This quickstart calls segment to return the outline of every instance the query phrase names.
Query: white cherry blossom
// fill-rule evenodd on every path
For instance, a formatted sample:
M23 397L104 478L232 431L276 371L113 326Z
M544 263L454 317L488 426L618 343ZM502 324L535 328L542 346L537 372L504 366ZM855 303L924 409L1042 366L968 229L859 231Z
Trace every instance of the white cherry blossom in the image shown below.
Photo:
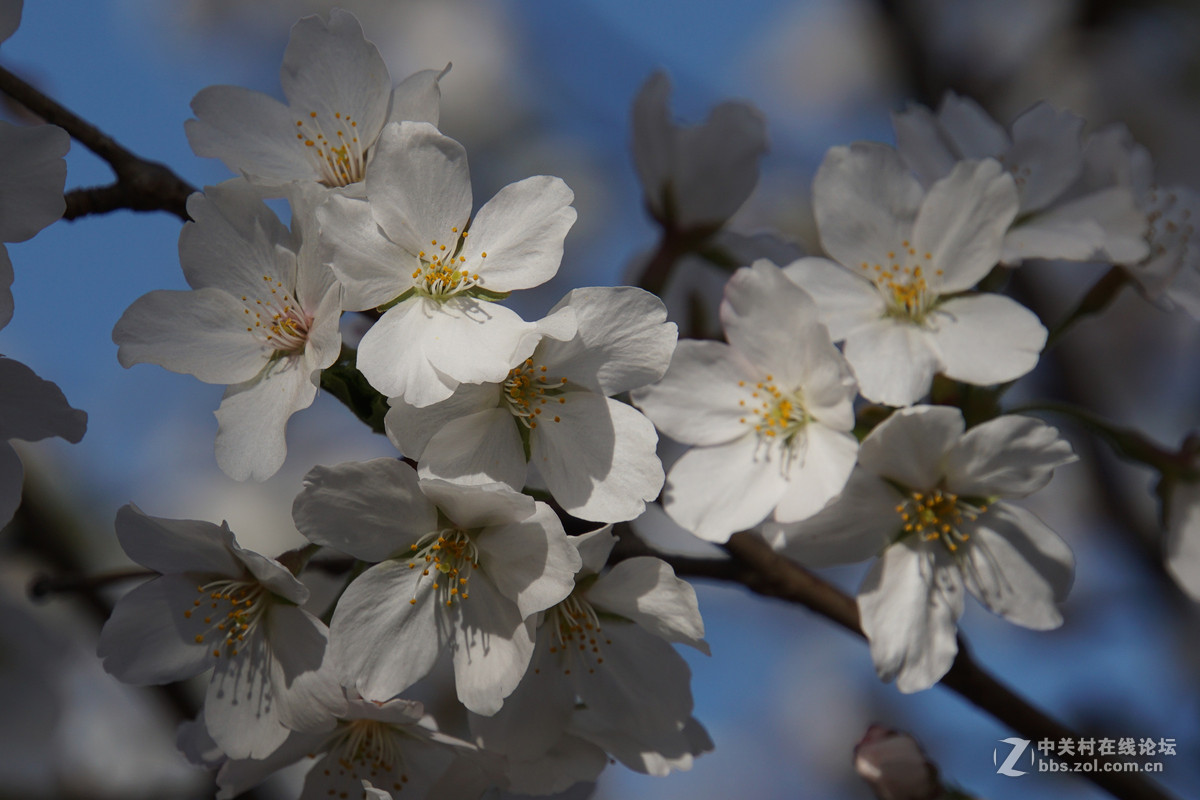
M264 781L276 771L307 758L314 760L306 775L298 800L327 800L331 797L366 798L395 798L405 800L474 800L499 778L494 762L469 743L440 733L419 702L398 698L381 703L367 702L351 693L340 712L329 714L324 733L294 733L267 756L255 759L213 759L205 756L200 737L202 724L192 726L181 739L181 746L194 762L211 768L217 766L218 800L233 798Z
M308 590L280 563L240 547L228 525L150 517L131 504L119 509L115 528L122 547L132 560L161 574L121 597L101 632L98 652L106 670L124 682L142 685L172 683L213 669L203 707L208 734L230 758L263 758L273 752L293 730L323 730L332 724L328 716L344 708L344 699L326 659L327 630L322 622L298 606L308 599Z
M1015 265L1028 258L1051 258L1073 260L1107 259L1118 263L1136 262L1148 253L1144 237L1147 222L1128 186L1112 183L1081 188L1079 184L1084 170L1084 119L1042 101L1015 119L1008 131L996 122L973 100L947 92L936 113L917 104L893 116L898 149L926 186L948 175L959 160L996 158L1015 179L1019 204L1018 218L1005 235L1001 261Z
M728 283L720 313L730 343L684 340L678 345L668 371L659 383L633 392L633 400L663 433L677 441L695 446L675 463L668 476L662 505L673 520L703 539L723 543L735 531L755 526L769 516L779 521L794 521L816 513L841 490L854 465L857 443L852 434L854 383L844 359L832 343L813 300L789 281L775 265L761 261L738 271Z
M294 231L289 232L249 185L237 179L189 197L188 212L192 218L180 235L180 261L191 291L157 290L138 299L124 313L112 331L122 366L148 362L210 383L229 384L216 415L219 422L215 453L221 469L236 480L263 480L277 472L286 455L285 429L290 416L314 402L321 370L335 362L340 352L340 287L317 253L312 190L298 186L292 195Z
M651 423L634 408L611 397L656 381L666 371L676 340L675 325L665 322L666 311L656 296L632 287L573 289L538 326L543 336L531 356L510 371L504 383L459 386L448 400L419 409L396 399L384 422L389 435L403 453L418 460L420 476L472 483L502 482L519 489L525 485L528 464L535 465L553 497L573 516L608 523L636 518L663 487L663 470L656 454L657 436Z
M657 220L675 230L715 229L736 212L750 195L758 181L758 162L767 149L765 122L760 111L743 102L725 102L715 107L704 123L685 127L674 123L668 103L671 83L664 72L656 72L643 85L634 102L632 119L634 159L650 212Z
M295 524L308 539L376 564L353 580L339 600L331 622L331 645L342 680L369 700L382 701L397 695L427 674L443 651L452 650L457 695L467 708L482 714L494 714L523 677L533 649L534 615L569 595L580 561L551 508L502 484L460 486L440 480L419 480L415 469L395 458L313 468L293 506Z
M925 192L895 149L871 142L830 149L814 181L814 207L822 244L833 260L805 257L784 269L787 275L816 299L834 342L845 340L844 353L858 380L862 395L875 402L902 407L916 402L928 391L935 373L957 380L978 385L998 384L1018 378L1034 368L1048 334L1035 315L1006 296L969 291L999 262L1003 238L1018 209L1017 193L1012 179L995 160L961 161Z
M448 398L461 383L501 382L534 349L536 327L496 301L514 290L537 286L555 275L561 261L564 239L576 217L571 190L558 178L540 175L506 186L471 219L472 194L465 152L461 145L425 123L403 122L385 127L366 177L366 201L332 195L319 212L327 259L346 288L346 310L388 308L362 339L356 365L374 388L420 408Z
M1056 628L1063 621L1057 607L1071 586L1074 561L1069 547L1031 512L1003 500L1031 495L1050 480L1054 468L1076 460L1068 443L1051 427L1030 417L1002 416L967 430L957 407L916 406L896 411L862 440L858 466L840 498L818 515L793 525L766 525L765 534L785 553L812 565L853 562L879 555L858 592L858 607L876 668L882 680L895 680L901 692L916 692L932 686L947 672L957 652L956 631L966 589L997 615L1035 631Z
M213 86L200 91L191 103L197 118L184 123L188 139L197 155L221 159L231 170L259 184L276 185L308 180L331 188L360 184L375 153L376 141L386 122L404 120L438 123L440 96L438 81L443 73L432 70L418 72L393 89L388 70L375 45L365 39L359 21L348 11L333 9L327 21L319 16L308 16L295 23L285 52L280 77L287 105L267 95L238 86Z
M1135 141L1125 125L1115 124L1098 130L1089 136L1086 149L1083 181L1087 186L1115 184L1129 189L1148 222L1144 238L1149 251L1142 260L1132 259L1122 262L1150 299L1170 308L1180 308L1196 319L1200 319L1200 242L1197 238L1196 219L1200 212L1200 193L1188 186L1158 184L1149 152Z
M542 794L561 791L577 781L594 779L604 765L606 751L633 770L660 776L691 768L693 757L713 747L702 727L691 716L690 670L670 643L683 643L709 653L694 590L659 559L648 557L631 558L602 573L615 539L606 528L571 539L584 561L571 595L541 614L535 653L523 681L494 716L471 715L471 730L482 746L507 757L514 791Z
M1180 481L1175 483L1169 493L1166 503L1166 536L1165 551L1167 571L1185 593L1195 601L1200 603L1200 481Z

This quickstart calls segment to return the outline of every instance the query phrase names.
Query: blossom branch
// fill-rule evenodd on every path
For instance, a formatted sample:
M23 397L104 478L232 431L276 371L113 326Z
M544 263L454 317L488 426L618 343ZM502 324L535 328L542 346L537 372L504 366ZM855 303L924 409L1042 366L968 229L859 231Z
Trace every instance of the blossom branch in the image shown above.
M650 554L666 561L681 575L722 580L742 584L755 593L803 605L859 636L863 636L857 603L839 589L798 564L774 551L761 537L749 532L735 533L724 547L732 558L728 560L687 558L657 552L636 538L627 526L618 526L621 539L620 550L614 554L617 559ZM959 636L957 657L940 683L1031 741L1083 738L1079 734L1039 709L975 663L963 639ZM1137 774L1116 772L1088 772L1083 774L1096 785L1122 800L1169 800L1172 796ZM1069 756L1061 756L1065 761L1084 760Z
M0 67L0 90L49 123L62 127L75 139L109 164L118 179L110 185L73 190L66 194L66 210L63 217L68 220L92 214L106 213L118 209L141 211L167 211L187 222L186 199L197 190L163 164L146 160L129 151L95 126L77 115L10 71Z

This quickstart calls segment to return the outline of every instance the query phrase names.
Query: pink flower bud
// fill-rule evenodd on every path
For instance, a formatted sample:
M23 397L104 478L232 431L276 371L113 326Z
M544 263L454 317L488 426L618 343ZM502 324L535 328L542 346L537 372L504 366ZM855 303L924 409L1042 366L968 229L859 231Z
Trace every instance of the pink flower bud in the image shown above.
M943 794L936 766L929 761L914 738L906 733L895 731L874 723L854 749L854 765L857 772L870 786L879 800L934 800Z

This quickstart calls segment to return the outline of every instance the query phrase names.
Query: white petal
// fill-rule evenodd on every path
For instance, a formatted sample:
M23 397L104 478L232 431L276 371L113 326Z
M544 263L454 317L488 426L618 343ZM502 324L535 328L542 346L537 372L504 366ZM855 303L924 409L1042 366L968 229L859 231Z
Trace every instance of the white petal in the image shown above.
M675 463L669 474L662 504L673 520L702 539L723 544L732 533L755 526L769 515L789 488L781 452L762 446L755 435L748 435L727 444L693 448Z
M518 687L505 699L503 707L492 716L469 715L471 734L486 749L500 753L511 759L533 759L543 755L559 740L574 710L576 697L568 676L563 676L559 658L549 650L555 647L556 633L551 626L544 625L538 629L535 648L527 671Z
M813 185L814 211L823 247L837 262L856 271L864 261L869 264L890 264L889 251L896 251L904 240L910 239L923 193L921 186L895 150L880 144L860 142L847 147L834 147L829 150L815 176Z
M937 116L943 132L951 141L960 159L979 159L989 157L997 157L1005 153L1011 145L1008 135L1002 126L991 118L976 101L948 91L939 106Z
M259 375L244 383L229 386L215 415L219 424L215 447L217 463L225 473L236 480L264 480L275 474L286 458L285 427L292 414L311 405L318 391L301 356L279 358L269 362Z
M52 436L59 436L73 443L80 441L86 431L87 413L71 407L58 385L37 376L30 368L18 361L0 356L0 439L20 439L26 441L36 441Z
M598 657L603 658L603 663L597 663L594 672L589 672L568 661L563 664L578 667L572 670L577 691L585 706L587 716L592 717L589 727L603 727L652 736L658 730L676 731L691 713L690 670L675 649L661 638L630 622L603 620L597 637Z
M937 406L918 406L897 411L872 431L861 443L858 462L876 475L893 480L910 489L923 491L935 488L945 474L945 454L963 434L965 426L961 411L955 407Z
M270 677L274 700L281 723L293 731L319 731L332 729L337 717L346 715L346 702L344 692L332 668L331 659L327 657L328 630L317 618L297 606L273 603L266 621L266 634L272 655L270 662Z
M717 224L731 217L749 197L758 181L758 163L767 148L765 119L760 111L746 103L731 101L716 105L702 124L682 128L677 131L675 161L671 185L678 225L684 228L694 228Z
M437 510L419 489L415 469L396 459L382 458L364 462L349 462L333 467L316 466L304 477L304 487L293 503L292 514L297 528L312 542L330 547L369 562L377 562L397 554L404 554L416 540L437 528Z
M167 519L145 515L136 505L127 504L118 510L115 523L116 535L123 550L134 562L160 573L212 573L232 577L242 573L242 568L226 544L227 528L205 521ZM192 598L185 604L190 606Z
M1062 624L1062 617L1055 604L1064 600L1072 583L1074 567L1073 555L1064 541L1030 512L1020 507L997 503L970 528L970 540L962 573L966 588L993 612L1018 625L1037 630L1053 629Z
M832 343L813 299L783 274L779 267L765 260L758 260L752 267L739 269L729 280L720 309L721 318L729 344L750 362L772 374L779 384L795 384L802 381L823 362L842 362L841 356Z
M107 671L123 682L141 685L170 683L199 674L211 666L210 645L194 641L208 627L197 614L189 619L184 617L184 611L192 608L197 595L195 579L181 575L166 575L144 583L120 598L101 632L97 653Z
M587 591L587 600L594 606L627 618L666 641L687 644L709 655L709 646L703 641L704 627L697 604L695 591L689 583L678 578L669 564L657 558L649 557L636 557L620 562L599 578Z
M370 383L389 397L401 396L411 404L420 407L445 399L459 383L499 383L507 378L509 371L522 356L521 349L536 326L521 319L515 312L504 306L463 297L456 297L443 302L414 297L389 310L363 338L359 348L358 366Z
M1048 334L1036 315L1009 297L987 293L954 298L940 305L927 321L934 326L932 337L944 363L943 372L950 378L977 385L990 385L1014 380L1028 373L1036 366Z
M338 601L330 626L330 654L344 685L356 687L364 699L380 702L392 698L429 673L450 635L433 584L433 576L424 576L421 567L410 568L405 561L389 560L370 568L351 583Z
M450 247L465 228L472 207L472 194L465 150L459 143L445 136L427 122L406 122L388 124L380 135L375 156L371 162L366 179L368 196L376 220L389 239L414 255L429 249L433 240Z
M469 237L463 247L462 256L483 278L480 285L492 291L505 292L538 286L555 275L561 262L564 240L576 217L575 209L571 207L575 194L560 179L548 176L535 176L506 186L482 207L471 224Z
M388 310L371 328L360 342L357 358L357 367L375 388L389 397L401 397L410 404L422 407L444 400L452 394L459 382L438 372L430 362L425 353L425 339L429 320L441 313L436 303L421 297L413 297Z
M334 9L327 24L320 16L307 16L294 24L284 56L280 74L283 91L299 120L314 110L322 124L331 125L337 120L348 119L358 123L354 131L366 147L372 142L385 121L392 90L390 75L376 47L365 39L359 22L350 12ZM336 138L335 131L326 130L325 135L331 140ZM294 135L295 119L288 132Z
M1086 121L1075 114L1058 109L1043 100L1022 114L1012 124L1013 144L1005 156L1005 167L1020 179L1018 185L1021 213L1027 213L1045 208L1068 189L1080 174L1083 164L1083 129Z
M903 499L892 486L868 470L858 469L852 474L838 499L817 514L807 519L790 524L768 523L763 527L763 535L776 549L806 565L817 567L862 561L876 555L900 530L902 523L894 507Z
M204 288L191 291L157 290L142 296L123 313L112 332L113 341L119 346L118 359L125 368L138 363L152 363L175 372L190 374L207 383L230 384L250 380L262 370L273 352L272 348L247 329L245 305L221 289Z
M743 435L749 430L742 420L746 409L738 402L746 400L746 391L738 386L740 381L752 384L764 379L763 371L754 367L729 346L721 342L684 340L676 348L668 371L658 383L632 392L633 401L663 433L677 441L688 444L707 445L723 443Z
M322 258L329 263L345 289L344 306L347 310L364 310L382 305L397 297L412 286L411 273L418 263L414 256L388 239L379 227L367 201L332 194L316 212L320 227Z
M533 516L539 507L535 500L505 484L498 483L471 485L461 485L438 479L421 479L419 483L422 492L453 522L461 528L478 528L524 521Z
M845 357L854 371L862 395L871 401L894 406L906 406L916 402L928 392L934 376L943 367L940 355L932 336L924 329L907 321L887 318L879 320L848 335L844 348Z
M573 289L551 310L550 315L567 306L575 311L577 334L566 342L544 337L536 349L535 362L547 366L557 375L565 376L571 382L609 397L654 383L665 374L675 348L677 336L676 325L666 322L666 309L655 295L634 287L623 286Z
M523 445L517 422L507 408L493 408L451 420L440 428L430 441L419 464L420 476L424 478L439 478L465 484L504 483L518 490L524 486L527 468Z
M1023 497L1045 486L1051 478L1054 468L1077 460L1069 443L1061 437L1058 430L1034 418L1016 415L1004 415L969 429L948 451L944 459L947 490L960 495L985 497L995 495L1005 497Z
M1188 483L1180 482L1171 490L1166 518L1167 527L1165 549L1167 570L1179 585L1193 600L1200 602L1200 483Z
M999 262L1005 233L1018 213L1018 202L1015 183L996 161L989 159L982 161L959 162L949 175L933 185L923 201L913 229L913 249L919 254L930 253L929 264L941 273L934 288L942 293L963 291L974 286Z
M460 620L454 628L454 660L455 681L458 699L471 711L487 716L499 710L505 698L516 688L527 669L534 648L533 619L523 621L516 605L500 594L485 575L477 575L470 585L470 596L455 605Z
M949 669L957 652L957 621L963 610L963 591L955 570L950 566L937 563L935 552L901 543L889 547L871 569L859 590L858 599L862 628L869 641L871 653L878 675L884 681L896 680L897 688L904 693L922 691L937 683Z
M552 606L566 598L574 588L574 579L582 564L578 551L569 542L554 511L545 503L538 503L535 514L527 520L485 528L475 539L480 555L479 567L504 597L515 603L523 620ZM475 585L472 581L470 585L472 597L465 602L474 603Z
M218 158L233 172L253 176L275 184L296 180L319 180L320 176L304 151L304 142L296 139L296 116L284 104L262 93L235 86L211 86L200 91L191 102L191 108L197 119L185 121L185 133L194 152L199 156Z
M415 73L405 79L392 90L392 103L387 122L417 121L427 122L436 126L439 122L441 94L439 80L451 69L448 64L443 70L426 69Z
M1070 260L1106 259L1118 263L1137 263L1148 255L1146 216L1138 207L1128 187L1109 187L1053 207L1024 221L1010 229L1004 240L1003 262L1014 264L1028 258L1058 258Z
M267 300L276 288L291 293L296 285L295 238L262 199L262 191L243 180L233 179L188 197L187 209L192 221L186 224L180 233L179 246L180 260L187 282L193 289L211 288L222 289L235 297L246 296L246 301Z
M390 408L384 419L385 430L391 442L407 457L420 460L431 438L444 426L454 420L499 406L501 387L496 384L462 384L456 388L450 397L438 403L420 408L404 402L402 398L389 399Z
M0 164L0 240L7 242L25 241L61 217L65 209L63 192L66 174L66 164L63 158L70 147L70 136L62 129L53 125L19 126L0 121L0 148L7 155Z
M892 112L892 122L896 137L897 148L907 163L927 186L948 174L959 159L959 154L951 149L951 143L930 109L924 106L911 104L902 112Z
M582 561L581 572L585 574L597 574L602 571L617 540L611 532L612 526L608 525L592 531L570 537L570 541L579 551Z
M804 430L796 435L799 440L794 446L796 450L788 472L789 488L782 496L774 514L775 520L782 523L794 522L815 515L842 491L857 461L858 441L851 433L834 430L815 421L805 426Z
M641 514L647 502L653 500L662 488L664 473L656 452L657 438L653 424L634 408L615 400L584 391L567 393L539 408L546 412L537 417L538 427L530 432L531 462L538 468L551 493L567 512L583 519L604 522L627 521Z
M224 652L218 660L204 700L205 720L209 733L221 749L232 758L262 758L269 755L284 742L289 732L279 720L278 707L270 680L270 659L263 636L257 633L242 644L236 656L231 657Z
M670 80L664 72L656 71L642 86L634 100L632 115L633 140L632 145L634 161L648 202L652 210L657 216L662 217L665 209L664 193L671 178L676 149L676 129L672 121L668 101L671 89Z
M794 262L783 269L784 274L812 297L833 341L841 341L851 333L880 319L886 311L886 306L880 293L869 280L857 276L828 259L809 257Z

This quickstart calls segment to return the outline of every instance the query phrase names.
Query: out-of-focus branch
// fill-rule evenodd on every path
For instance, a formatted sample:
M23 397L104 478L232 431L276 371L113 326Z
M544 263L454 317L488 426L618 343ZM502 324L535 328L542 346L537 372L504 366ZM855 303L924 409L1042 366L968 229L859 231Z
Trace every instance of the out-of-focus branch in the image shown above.
M66 194L65 220L122 209L141 211L167 211L187 222L186 199L197 190L163 164L146 160L129 151L89 122L83 119L10 71L0 67L0 90L46 121L59 126L111 166L117 179L114 183L104 186L72 190Z
M803 605L859 636L863 636L856 600L795 562L774 551L760 536L747 532L734 534L724 548L732 556L729 560L685 558L657 552L636 538L629 526L615 528L622 539L613 556L618 559L651 554L669 563L679 575L717 579L741 584L759 594ZM974 662L964 642L960 636L957 658L940 683L1031 741L1083 738L1080 734L1054 719L1008 687ZM1171 800L1172 796L1140 775L1132 773L1094 771L1080 774L1121 800ZM1061 756L1067 763L1092 760Z

